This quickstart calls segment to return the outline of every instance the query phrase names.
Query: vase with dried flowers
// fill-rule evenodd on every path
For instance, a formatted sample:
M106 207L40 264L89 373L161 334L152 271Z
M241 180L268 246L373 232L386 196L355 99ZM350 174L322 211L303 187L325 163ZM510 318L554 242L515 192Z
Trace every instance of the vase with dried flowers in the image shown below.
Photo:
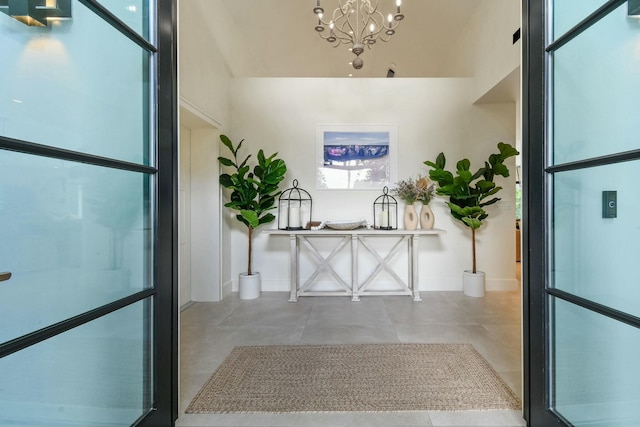
M418 199L422 204L422 207L420 213L420 228L427 230L433 228L435 221L435 217L429 204L435 195L435 184L430 182L427 177L420 175L416 180L415 184L419 194Z
M419 221L419 217L415 208L415 203L422 202L423 206L428 204L431 200L434 194L435 188L426 177L420 176L415 179L411 178L397 182L396 187L392 189L393 193L399 198L404 201L406 205L404 218L405 230L416 230Z

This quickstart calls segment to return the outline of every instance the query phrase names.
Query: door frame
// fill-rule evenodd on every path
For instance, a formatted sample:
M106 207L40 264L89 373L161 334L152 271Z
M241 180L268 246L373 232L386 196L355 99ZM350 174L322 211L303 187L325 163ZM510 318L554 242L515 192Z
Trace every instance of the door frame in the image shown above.
M157 164L157 235L155 263L154 267L157 293L154 306L153 329L155 346L153 350L154 376L153 394L155 398L152 412L140 422L138 426L173 426L178 416L178 239L178 131L177 58L177 2L172 0L157 0L157 49L155 90L157 90Z
M550 238L552 188L551 175L555 172L611 164L640 158L640 149L559 165L551 166L551 154L546 142L551 140L551 127L548 122L552 88L550 66L547 51L552 52L577 36L614 10L624 4L626 0L604 0L601 6L551 43L546 30L546 18L551 15L549 0L522 0L523 19L523 176L526 177L523 189L523 274L523 398L524 416L531 427L544 427L556 425L567 426L571 424L551 409L552 360L551 353L553 310L551 298L560 298L616 320L637 326L637 319L615 310L548 286L551 268L548 253L551 249Z
M545 340L546 317L544 295L546 275L546 241L545 226L546 222L545 201L546 186L544 181L545 151L545 110L546 73L545 54L545 0L522 0L522 32L523 36L522 65L522 115L523 153L522 172L523 176L522 199L522 251L523 359L523 415L529 426L550 426L556 424L558 420L548 418L547 403L545 397L546 380L548 373L545 366L547 346Z

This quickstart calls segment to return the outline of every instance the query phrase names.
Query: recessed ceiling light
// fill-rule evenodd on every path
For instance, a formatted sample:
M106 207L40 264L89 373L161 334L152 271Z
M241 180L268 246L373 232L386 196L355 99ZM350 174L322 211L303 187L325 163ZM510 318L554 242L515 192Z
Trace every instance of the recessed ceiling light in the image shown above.
M352 77L353 77L353 73L352 75L351 73L347 76Z

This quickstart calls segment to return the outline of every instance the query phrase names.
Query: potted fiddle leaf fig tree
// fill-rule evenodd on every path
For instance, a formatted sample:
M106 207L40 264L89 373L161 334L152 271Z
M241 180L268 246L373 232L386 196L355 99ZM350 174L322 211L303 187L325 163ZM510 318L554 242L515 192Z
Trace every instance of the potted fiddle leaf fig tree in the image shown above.
M238 155L244 140L240 140L236 147L226 135L220 135L220 139L223 144L232 153L232 158L218 157L219 162L224 166L232 168L232 173L221 173L220 178L220 184L224 187L231 190L230 201L224 206L238 212L236 219L248 228L248 253L247 272L239 275L240 299L250 299L257 298L260 294L260 274L252 271L252 242L254 230L261 225L272 222L276 217L269 211L275 208L276 202L276 197L280 194L279 185L284 178L287 170L284 160L276 158L277 152L267 158L261 148L257 153L257 164L252 167L248 163L252 155L247 155L243 160L239 160Z
M477 270L476 259L476 232L481 226L489 214L484 208L495 203L502 199L493 196L503 188L494 183L495 176L509 177L508 167L503 163L506 159L520 154L513 146L501 142L496 145L499 152L490 155L484 166L472 173L470 161L466 158L461 160L457 163L455 173L446 170L446 159L443 153L438 154L435 162L427 161L423 163L432 168L429 172L430 179L438 183L436 194L449 197L447 204L453 217L471 230L472 244L472 270L465 271L463 275L463 286L465 295L480 297L484 295L485 283L484 272Z

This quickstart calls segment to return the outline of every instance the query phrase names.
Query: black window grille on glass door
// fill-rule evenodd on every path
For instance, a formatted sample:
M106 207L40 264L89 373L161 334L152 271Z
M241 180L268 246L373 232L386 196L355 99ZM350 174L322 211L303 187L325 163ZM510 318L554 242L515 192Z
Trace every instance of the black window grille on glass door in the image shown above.
M0 27L3 56L0 67L0 125L0 277L0 336L0 425L170 425L177 416L175 301L171 298L175 271L174 179L175 169L175 5L170 1L135 0L127 3L89 0L17 1L0 2Z
M634 257L640 250L640 231L633 214L640 206L633 173L640 167L640 145L632 123L640 113L640 58L637 53L640 36L640 21L636 15L636 1L566 2L557 0L546 3L526 1L527 37L525 56L525 138L527 147L524 222L527 231L524 240L528 260L523 275L528 287L525 299L526 329L525 366L530 366L525 388L525 401L529 406L527 417L532 426L563 425L636 425L640 423L640 390L637 386L640 370L632 356L640 351L640 291L632 284ZM543 377L534 372L546 372Z

